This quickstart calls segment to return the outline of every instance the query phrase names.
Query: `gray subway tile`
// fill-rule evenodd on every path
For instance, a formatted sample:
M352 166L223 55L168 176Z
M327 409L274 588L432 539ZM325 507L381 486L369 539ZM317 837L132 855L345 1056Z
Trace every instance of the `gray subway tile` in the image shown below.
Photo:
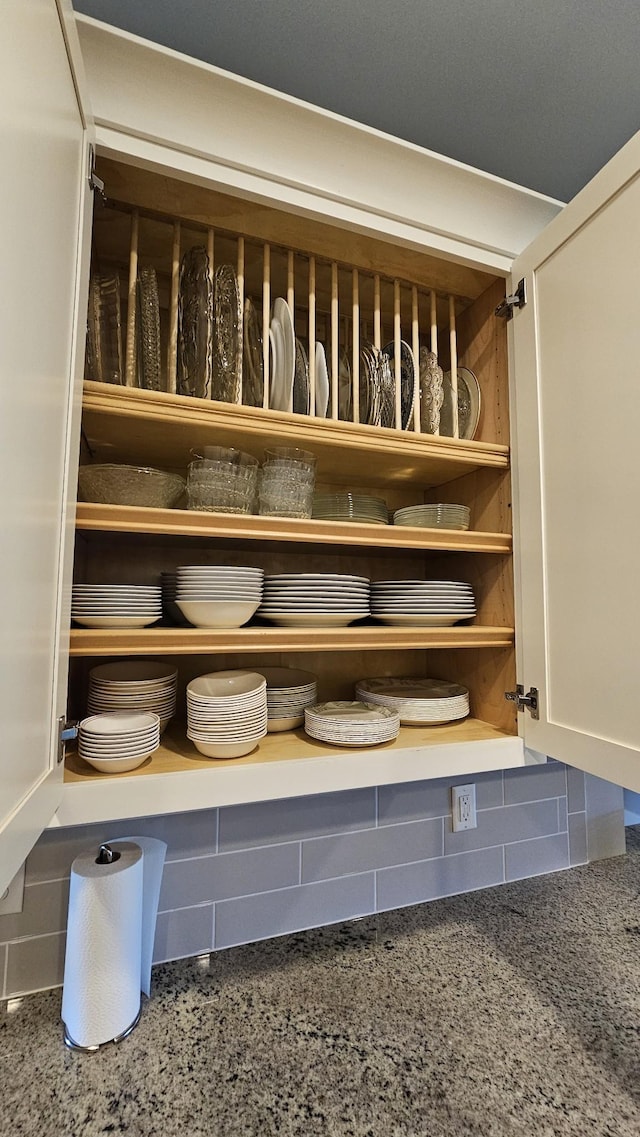
M565 768L561 763L551 762L546 764L535 765L504 771L504 805L513 805L548 798L564 796L567 792Z
M167 860L215 853L217 845L217 810L207 810L147 818L140 818L68 828L54 828L45 831L26 860L26 879L30 882L58 879L69 875L72 861L80 854L108 840L133 835L156 837L167 842Z
M445 854L468 851L530 838L549 835L558 831L558 818L557 799L550 799L490 810L480 811L477 815L477 828L453 833L450 819L445 822Z
M160 913L157 920L153 956L153 962L157 963L192 956L213 950L214 909L212 903L198 906Z
M180 861L165 864L160 900L160 911L186 907L248 894L263 892L299 884L300 846L298 842Z
M567 797L565 796L557 799L558 809L558 832L566 832L568 829L568 820Z
M337 832L369 828L375 824L375 788L367 788L333 793L220 808L219 851L226 851L295 840Z
M505 874L507 882L555 871L569 867L569 845L567 832L530 840L525 840L505 846Z
M495 847L382 870L377 873L377 910L382 911L405 906L487 887L503 882L503 851L501 847Z
M586 813L581 812L579 813L572 813L568 815L570 863L573 866L588 863L587 842Z
M584 812L586 808L585 795L585 776L583 771L567 765L566 770L567 779L568 813Z
M225 901L215 904L215 949L247 943L370 914L375 910L375 878L373 872L300 886L271 893Z
M438 818L338 835L307 840L302 843L302 879L303 883L351 874L441 856L443 852L443 818Z
M22 912L0 916L0 942L64 931L67 923L69 887L69 880L58 880L39 884L27 885L24 891L24 903Z
M621 787L588 773L585 777L585 788L588 862L622 854L626 851L624 820L624 794Z
M380 826L406 821L415 821L426 818L447 816L451 811L451 786L471 782L476 784L477 809L484 809L503 805L502 772L421 781L380 787L378 791L378 822Z
M44 990L61 985L63 981L66 934L62 933L40 936L8 944L8 951L5 996L7 997Z

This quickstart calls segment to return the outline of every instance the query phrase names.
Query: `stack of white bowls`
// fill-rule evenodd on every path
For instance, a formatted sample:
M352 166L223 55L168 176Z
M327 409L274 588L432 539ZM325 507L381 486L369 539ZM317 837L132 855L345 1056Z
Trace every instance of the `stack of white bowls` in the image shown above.
M395 511L393 520L395 525L415 527L441 528L459 530L468 530L470 521L470 510L467 506L452 504L439 503L410 506Z
M78 748L80 757L101 772L114 773L131 771L141 765L159 747L160 723L158 715L148 712L110 712L87 717L79 723Z
M194 626L206 628L238 628L247 623L259 607L262 598L264 569L233 566L181 566L177 568L175 602L185 618Z
M130 659L98 665L89 671L88 712L93 715L113 711L150 712L158 715L160 722L160 732L164 731L176 708L177 668L159 661L139 659Z
M238 670L211 673L197 677L187 685L187 737L193 741L199 752L208 757L225 759L238 757L250 753L267 733L267 713L266 680L262 674Z
M366 702L354 701L330 701L305 709L305 732L315 738L338 745L353 746L370 746L390 741L397 736L400 726L400 717L396 710Z
M458 581L424 580L389 580L372 582L371 589L371 614L385 624L400 626L422 626L445 627L473 617L476 613L474 593L470 584Z
M397 710L403 725L440 725L464 718L470 713L469 692L466 687L443 680L418 677L380 677L357 681L356 696L365 701Z
M369 615L369 578L337 574L300 573L271 575L265 576L264 599L259 611L259 615L278 625L291 627L320 626L346 626L356 620Z
M307 671L284 667L267 667L260 670L267 683L267 731L271 733L292 730L304 723L304 711L306 707L315 704L317 700L317 683L315 675Z
M149 626L162 617L161 589L159 585L148 586L112 584L98 585L88 585L78 584L73 586L72 595L71 618L83 627L94 628L137 628Z

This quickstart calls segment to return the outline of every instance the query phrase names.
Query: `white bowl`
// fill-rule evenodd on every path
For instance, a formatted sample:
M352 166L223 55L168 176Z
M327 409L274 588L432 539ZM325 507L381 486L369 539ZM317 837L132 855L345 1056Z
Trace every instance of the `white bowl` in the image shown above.
M140 756L120 758L96 758L83 756L83 760L100 772L109 773L124 773L135 769L143 764L146 760L155 751L151 751Z
M304 713L297 716L285 718L268 718L267 725L267 733L274 733L292 730L304 724Z
M230 629L240 627L247 623L258 609L260 601L257 599L251 602L234 603L210 601L196 601L188 602L176 600L178 607L188 621L197 627Z
M206 699L225 698L231 696L245 695L251 692L258 692L266 688L266 682L263 675L253 671L245 670L226 670L198 676L189 683L187 689L187 694Z
M194 745L199 752L205 756L210 758L227 759L236 758L251 753L257 746L259 740L253 739L246 742L229 744L219 743L210 743L194 740Z

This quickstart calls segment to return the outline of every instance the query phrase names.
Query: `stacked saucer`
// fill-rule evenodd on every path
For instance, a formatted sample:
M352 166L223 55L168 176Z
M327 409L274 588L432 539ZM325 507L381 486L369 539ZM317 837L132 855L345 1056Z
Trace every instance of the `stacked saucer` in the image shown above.
M174 571L164 571L160 572L161 582L162 607L164 615L174 623L180 626L192 626L186 618L178 607L176 602L177 590L177 573Z
M368 578L338 574L301 573L265 576L264 598L258 614L276 624L289 627L320 626L342 627L369 615L369 596L370 582Z
M160 732L164 731L176 708L177 669L159 661L139 659L129 659L103 664L92 668L89 673L88 710L90 714L113 711L150 712L158 715L160 722Z
M315 675L307 671L285 667L264 667L260 671L267 681L266 697L267 701L267 731L272 733L295 729L304 723L304 711L306 707L314 704L317 699L317 683Z
M468 530L470 522L470 510L468 506L441 503L411 506L395 511L393 521L395 525L462 530Z
M385 624L400 626L427 626L440 627L451 626L460 621L469 619L476 614L475 600L472 587L466 582L430 580L392 580L371 583L371 614Z
M439 725L466 717L469 713L469 690L465 687L441 679L381 677L357 681L356 694L359 699L399 711L400 723L408 725Z
M264 573L262 569L233 566L179 566L176 573L175 603L186 619L197 627L212 628L239 628L249 621L260 605Z
M72 595L71 617L77 623L86 628L136 628L147 627L162 617L161 590L159 585L149 586L127 585L90 585L78 584L73 586Z
M267 733L267 712L266 681L263 675L248 671L230 670L206 674L191 681L187 687L187 737L193 741L198 751L208 757L225 759L238 757L250 753Z
M362 494L355 494L347 492L334 494L318 494L314 496L312 518L342 521L381 524L388 524L388 511L386 503L383 499Z
M160 721L157 715L149 712L110 712L87 717L79 723L78 748L79 756L99 771L108 773L127 772L139 766L159 747Z
M397 736L400 726L400 718L397 711L387 707L377 706L372 703L356 701L330 701L305 709L305 731L311 736L320 740L346 746L370 746L390 741Z

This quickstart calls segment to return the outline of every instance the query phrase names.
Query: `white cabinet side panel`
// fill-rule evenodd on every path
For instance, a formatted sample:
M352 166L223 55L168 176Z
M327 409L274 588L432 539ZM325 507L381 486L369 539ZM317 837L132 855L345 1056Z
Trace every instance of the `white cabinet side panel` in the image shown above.
M0 382L2 386L2 416L0 422L0 460L2 495L2 555L0 559L0 588L3 599L0 700L3 742L0 764L0 890L7 883L51 816L61 796L61 776L52 753L53 722L65 705L57 706L56 683L60 637L66 618L61 612L61 569L70 415L70 371L74 342L74 311L77 288L79 215L84 146L82 121L57 9L53 0L32 0L4 5L0 71L3 174L0 184L0 201L4 227L0 295L4 329L0 341Z

